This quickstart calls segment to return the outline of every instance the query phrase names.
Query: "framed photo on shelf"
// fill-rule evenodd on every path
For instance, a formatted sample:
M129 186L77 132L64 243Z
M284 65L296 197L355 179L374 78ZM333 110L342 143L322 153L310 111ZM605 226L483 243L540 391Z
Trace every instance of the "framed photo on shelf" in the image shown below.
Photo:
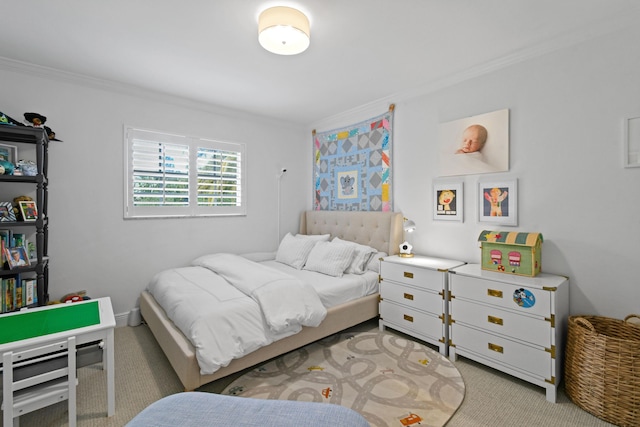
M38 213L36 203L35 201L19 201L20 210L22 217L23 221L35 221L38 217Z
M478 184L479 222L492 223L497 225L518 226L517 209L517 179L497 180L490 180L480 180Z
M18 150L16 146L5 144L0 143L0 160L4 160L9 162L15 165L18 160Z
M640 167L640 117L632 117L624 119L624 166L628 168L635 167Z
M5 257L10 269L22 267L26 266L30 266L30 261L27 255L26 251L24 247L5 247Z
M433 187L433 220L454 221L463 222L463 207L464 203L463 190L463 180L434 180Z
M13 210L13 206L11 202L0 202L0 222L11 222L16 221L16 218Z

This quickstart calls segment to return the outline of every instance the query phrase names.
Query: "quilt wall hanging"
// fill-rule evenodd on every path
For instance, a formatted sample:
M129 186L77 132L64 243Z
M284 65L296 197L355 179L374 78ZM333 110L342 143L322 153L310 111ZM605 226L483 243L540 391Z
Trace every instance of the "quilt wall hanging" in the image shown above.
M371 119L340 129L317 133L313 130L314 178L314 210L345 211L393 211L392 178L392 136L394 104L391 104L388 111Z

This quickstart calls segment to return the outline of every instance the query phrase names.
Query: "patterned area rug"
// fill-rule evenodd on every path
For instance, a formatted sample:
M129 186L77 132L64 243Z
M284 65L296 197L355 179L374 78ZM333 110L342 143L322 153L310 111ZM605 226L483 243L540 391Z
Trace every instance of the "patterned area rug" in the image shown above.
M443 426L450 418L463 401L465 388L461 375L449 360L430 348L386 332L362 332L358 333L339 333L268 362L236 379L221 393L254 398L324 402L345 406L362 414L372 426Z

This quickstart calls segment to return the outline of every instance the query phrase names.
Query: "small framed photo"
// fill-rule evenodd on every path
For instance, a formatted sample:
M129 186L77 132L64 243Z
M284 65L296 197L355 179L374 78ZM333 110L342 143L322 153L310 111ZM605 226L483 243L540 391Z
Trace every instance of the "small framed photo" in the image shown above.
M491 223L499 225L518 226L517 211L517 179L509 180L480 180L478 184L479 222Z
M633 117L624 119L624 166L628 168L635 167L640 167L640 117Z
M434 180L433 189L433 220L454 221L463 222L463 207L464 203L463 190L463 180Z
M6 144L0 144L0 160L4 160L9 162L15 165L18 160L18 151L17 146L10 145Z
M5 247L5 257L10 269L12 269L26 266L30 266L30 261L27 255L26 251L24 247Z
M35 201L19 201L20 210L22 217L23 221L35 221L38 217L38 213L36 203Z
M16 218L13 210L13 206L11 202L0 202L0 222L9 222L16 221Z

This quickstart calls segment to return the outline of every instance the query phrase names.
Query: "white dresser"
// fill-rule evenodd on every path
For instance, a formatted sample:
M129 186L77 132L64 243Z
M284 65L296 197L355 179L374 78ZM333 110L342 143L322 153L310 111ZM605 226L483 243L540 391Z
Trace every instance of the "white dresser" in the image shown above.
M461 355L545 388L547 401L556 402L557 388L561 380L564 342L569 306L569 283L566 277L542 273L533 278L485 271L477 264L468 264L449 271L449 312L450 316L449 349L450 359L455 361L457 356Z
M380 265L380 330L389 327L438 346L441 354L446 355L448 338L447 318L447 293L448 269L465 264L464 262L416 255L410 258L395 256L382 258Z

